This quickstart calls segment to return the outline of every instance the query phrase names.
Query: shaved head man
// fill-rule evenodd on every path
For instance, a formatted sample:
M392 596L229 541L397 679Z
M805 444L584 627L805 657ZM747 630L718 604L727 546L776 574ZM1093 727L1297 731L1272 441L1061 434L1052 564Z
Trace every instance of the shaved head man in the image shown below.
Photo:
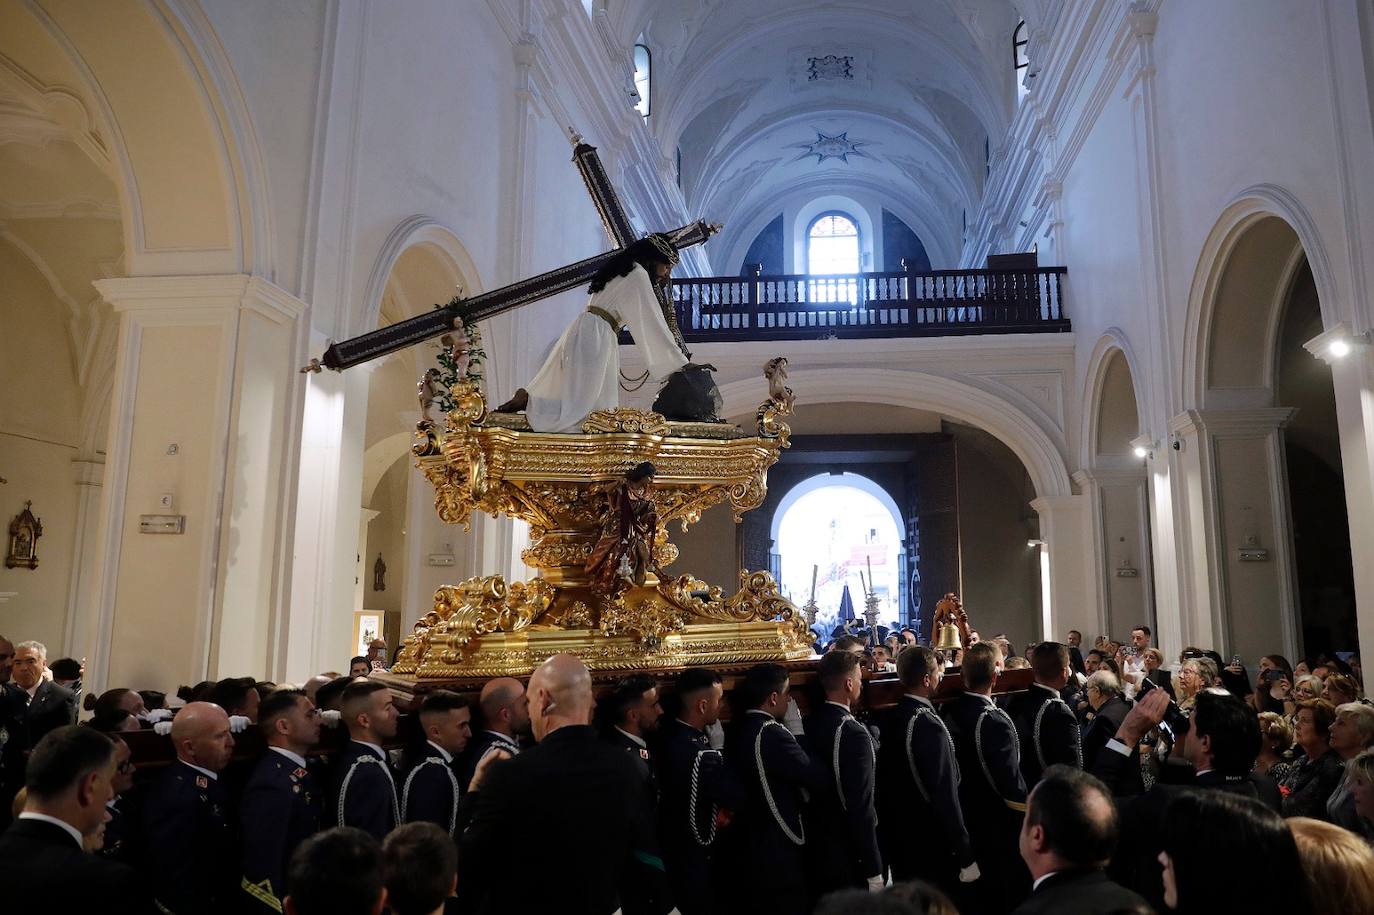
M561 654L550 658L534 671L529 684L528 712L531 729L536 742L543 740L546 735L561 727L587 724L594 704L589 670L575 655Z
M171 738L178 760L151 786L144 808L143 826L149 860L158 861L159 877L153 890L160 906L170 912L215 911L235 900L238 881L238 854L226 816L225 790L218 776L230 762L234 744L227 713L216 704L195 701L183 707L172 721Z
M465 785L471 782L481 761L495 750L511 757L520 752L519 737L529 733L530 719L527 694L524 685L514 678L504 677L488 681L479 694L478 705L481 715L480 731L474 733L463 756L460 771L460 784Z
M478 786L472 787L472 816L460 839L464 894L470 894L474 911L489 912L509 909L512 892L519 891L522 911L601 912L639 910L646 901L667 898L667 885L656 843L655 816L631 756L598 738L589 721L594 702L588 668L573 654L551 656L531 674L528 691L529 718L537 744L514 758L492 765ZM530 857L514 852L531 847L538 864L538 879L530 879Z

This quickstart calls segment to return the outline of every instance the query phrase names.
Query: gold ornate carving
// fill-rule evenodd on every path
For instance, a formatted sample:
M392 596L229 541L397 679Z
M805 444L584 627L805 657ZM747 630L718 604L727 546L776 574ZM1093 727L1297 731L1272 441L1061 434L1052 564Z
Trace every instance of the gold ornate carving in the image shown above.
M693 434L694 426L667 422L659 414L625 408L592 413L583 424L584 434L537 434L505 415L489 416L479 388L463 383L452 390L455 406L443 423L417 426L416 462L436 490L436 510L444 522L469 525L473 511L518 518L530 524L532 540L521 559L540 570L540 578L509 584L498 575L480 576L436 591L434 605L406 640L392 674L417 680L526 674L552 654L571 650L594 670L622 670L804 658L811 654L811 636L798 609L780 595L775 580L764 572L742 573L740 591L729 596L689 575L658 578L679 553L668 537L667 523L675 520L684 531L714 505L729 502L737 519L765 500L767 472L788 444L791 398L773 365L769 399L760 406L753 435L724 424ZM632 584L611 596L594 592L586 567L610 505L609 494L631 468L649 460L657 471L649 493L659 520L650 569L642 585Z
M668 423L662 414L630 408L616 408L611 410L593 411L582 424L582 432L590 434L625 433L655 435L666 435L669 431Z

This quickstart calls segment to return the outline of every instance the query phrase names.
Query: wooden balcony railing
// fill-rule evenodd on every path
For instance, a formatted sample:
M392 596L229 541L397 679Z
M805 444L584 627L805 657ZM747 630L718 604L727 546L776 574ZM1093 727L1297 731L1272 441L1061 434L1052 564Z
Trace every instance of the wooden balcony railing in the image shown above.
M976 334L1069 332L1071 324L1063 308L1062 283L1066 267L1040 267L1022 270L952 270L925 272L904 271L821 276L805 275L694 278L673 280L672 294L679 324L686 340L693 342L935 336Z

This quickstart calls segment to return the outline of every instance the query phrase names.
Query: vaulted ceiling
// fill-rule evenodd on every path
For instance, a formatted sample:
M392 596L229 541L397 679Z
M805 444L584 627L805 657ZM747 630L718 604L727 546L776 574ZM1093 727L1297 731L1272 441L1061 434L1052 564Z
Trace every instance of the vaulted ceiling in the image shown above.
M1010 0L649 0L609 1L604 11L628 47L642 34L654 55L651 130L666 153L681 150L681 184L691 211L728 226L715 251L729 251L799 196L850 193L879 198L921 234L933 255L958 256L964 212L976 209L986 173L985 142L996 148L1014 113L1016 94L1011 42L1020 14Z

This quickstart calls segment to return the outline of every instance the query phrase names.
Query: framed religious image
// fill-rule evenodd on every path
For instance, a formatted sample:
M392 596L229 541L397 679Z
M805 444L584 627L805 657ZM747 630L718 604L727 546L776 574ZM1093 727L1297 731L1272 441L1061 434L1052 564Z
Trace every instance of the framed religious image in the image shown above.
M35 569L38 563L36 544L43 531L40 519L36 518L31 511L31 501L26 501L24 510L12 520L9 526L9 548L5 564L7 568L22 568Z
M379 637L384 637L384 612L377 610L363 610L354 612L354 646L356 655L366 655L370 642Z

